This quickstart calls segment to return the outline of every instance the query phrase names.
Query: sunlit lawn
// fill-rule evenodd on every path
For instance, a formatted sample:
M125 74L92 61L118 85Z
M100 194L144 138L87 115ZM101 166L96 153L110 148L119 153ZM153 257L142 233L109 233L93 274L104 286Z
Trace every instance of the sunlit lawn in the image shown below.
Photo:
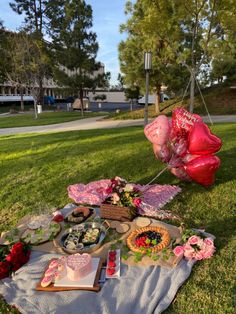
M6 128L19 127L30 126L47 125L60 123L72 121L77 120L84 118L94 117L95 116L104 115L104 113L98 113L86 112L84 113L84 117L81 116L81 112L77 111L73 111L71 112L47 112L40 114L39 114L37 119L35 118L34 113L28 114L20 114L12 116L6 117L1 116L0 119L0 128Z
M164 165L155 159L150 144L145 138L141 126L132 128L68 132L51 134L37 134L0 137L0 157L1 169L0 186L1 230L13 227L17 223L18 219L26 214L53 207L61 207L70 201L67 195L67 186L79 182L88 182L118 175L134 182L147 183ZM218 173L215 185L207 189L193 183L182 183L169 173L163 174L159 179L159 184L179 184L183 189L181 194L165 207L183 216L184 222L190 227L205 227L208 231L216 236L217 253L213 259L200 262L195 266L190 277L177 294L176 298L166 313L217 313L235 313L235 281L236 224L235 214L236 202L236 156L236 124L222 124L213 127L213 132L222 138L224 144L219 156L222 161L222 165ZM0 313L15 312L2 301L0 305Z

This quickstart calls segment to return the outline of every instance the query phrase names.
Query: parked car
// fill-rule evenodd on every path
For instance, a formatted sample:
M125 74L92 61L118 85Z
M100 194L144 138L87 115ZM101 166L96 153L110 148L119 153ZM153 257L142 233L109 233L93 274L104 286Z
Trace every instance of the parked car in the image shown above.
M155 97L157 96L153 95L149 95L148 98L148 105L154 104L155 102ZM161 93L160 97L160 101L163 102L170 99L169 96L164 93ZM138 104L141 105L145 105L145 96L142 97L138 100Z

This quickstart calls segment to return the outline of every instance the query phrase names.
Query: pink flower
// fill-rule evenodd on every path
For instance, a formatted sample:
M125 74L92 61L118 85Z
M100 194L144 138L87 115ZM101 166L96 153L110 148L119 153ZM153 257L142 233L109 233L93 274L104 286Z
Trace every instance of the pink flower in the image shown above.
M195 255L195 251L190 244L187 243L183 245L184 251L184 256L188 259L193 259Z
M203 244L206 244L208 246L214 246L214 243L212 239L210 238L205 238L203 242L205 243Z
M133 199L133 203L137 208L142 202L141 198L135 198Z
M200 260L204 259L204 253L202 251L198 251L197 253L196 251L195 258L196 260Z
M187 243L191 245L195 245L198 244L201 239L199 239L201 238L195 235L191 236L188 240Z
M184 256L185 258L190 260L194 258L195 254L195 252L188 251L184 251Z
M173 251L173 252L176 256L180 256L183 255L184 251L184 250L183 246L176 246Z
M112 196L113 204L116 204L120 199L119 195L116 193L112 193Z
M203 254L203 259L208 259L212 257L214 253L214 250L210 250L208 251L204 251Z

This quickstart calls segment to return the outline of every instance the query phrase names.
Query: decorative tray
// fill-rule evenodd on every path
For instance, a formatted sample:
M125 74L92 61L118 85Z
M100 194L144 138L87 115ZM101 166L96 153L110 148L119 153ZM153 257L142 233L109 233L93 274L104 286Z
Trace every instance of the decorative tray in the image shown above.
M43 275L40 280L37 284L35 289L38 291L44 291L53 292L62 291L77 290L81 290L92 291L96 292L100 291L101 287L99 284L99 281L104 263L104 260L97 258L93 258L93 260L96 264L97 271L95 271L95 274L92 274L94 279L92 279L93 283L92 285L91 283L91 279L90 277L87 283L86 281L86 277L77 282L73 282L68 280L64 280L66 286L54 286L54 284L53 283L46 287L42 287L41 284L42 278L44 277L45 273L44 271ZM47 266L49 265L52 260L50 260ZM46 267L45 270L46 271L48 267Z

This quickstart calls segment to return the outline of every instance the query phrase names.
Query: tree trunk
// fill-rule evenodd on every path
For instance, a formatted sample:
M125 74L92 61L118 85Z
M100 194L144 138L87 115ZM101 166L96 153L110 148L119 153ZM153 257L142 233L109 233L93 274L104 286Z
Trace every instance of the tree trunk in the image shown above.
M34 99L34 105L35 119L39 118L38 117L37 110L37 101L38 100Z
M160 114L160 99L161 85L158 85L156 89L156 93L155 104L155 112L156 114Z
M84 89L80 88L80 96L79 94L80 98L81 108L81 112L82 118L84 116L84 112L83 101L83 90Z
M20 97L21 101L20 99L21 105L21 111L24 111L24 104L23 93L23 89L24 88L20 87Z
M44 97L43 82L43 78L40 78L39 81L39 95L38 104L43 106L44 101Z
M133 109L133 99L131 99L130 106L130 111L134 110Z
M194 106L194 102L195 86L195 74L193 68L191 71L191 78L190 93L190 102L189 109L190 113L193 113Z

